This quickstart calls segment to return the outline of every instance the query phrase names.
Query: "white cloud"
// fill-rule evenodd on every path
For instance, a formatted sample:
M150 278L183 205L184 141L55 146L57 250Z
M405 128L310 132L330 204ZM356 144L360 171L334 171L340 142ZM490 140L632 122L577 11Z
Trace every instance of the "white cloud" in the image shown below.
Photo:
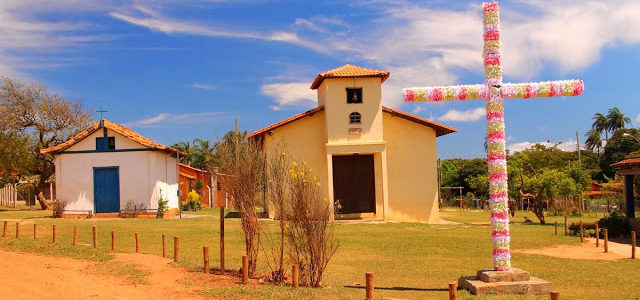
M547 147L553 147L557 144L546 141L544 142L521 142L507 145L507 150L511 153L519 152L524 150L529 149L537 144L543 145ZM577 143L575 139L571 140L563 141L557 145L557 149L568 152L572 152L577 150ZM582 144L579 146L584 150L584 145Z
M278 83L266 84L261 87L261 93L273 98L278 105L272 105L269 107L273 110L279 110L284 106L311 107L317 104L317 99L316 92L310 89L310 83L306 82L295 82L293 83Z
M636 122L640 122L640 113L635 119Z
M105 1L84 1L76 0L62 1L27 0L23 1L6 1L0 2L0 55L0 72L4 75L29 79L23 72L28 69L36 68L41 69L51 68L82 63L82 58L77 55L72 56L66 55L71 52L77 52L78 48L113 39L116 36L101 33L94 25L81 20L83 18L68 18L74 21L61 21L57 18L39 18L46 13L62 13L80 15L86 12L100 11L108 8L112 3Z
M206 91L213 90L215 87L213 85L201 83L193 83L193 84L189 86L195 89L208 90Z
M464 111L460 111L453 109L449 110L442 116L437 119L440 121L446 121L469 122L474 122L483 118L486 114L486 109L483 107L479 107L474 109Z
M189 126L193 125L206 124L229 119L230 118L228 114L221 112L202 112L198 113L187 113L181 114L165 113L161 113L155 116L149 118L127 122L123 125L130 127L156 127L171 128L183 126Z
M401 91L402 87L417 86L448 85L458 83L459 68L482 74L482 26L480 5L476 2L459 10L435 8L420 4L413 4L402 1L381 4L377 1L362 1L359 5L379 10L381 17L372 21L376 29L372 31L370 26L350 26L346 31L342 28L333 28L328 34L318 35L319 27L312 19L297 20L295 25L311 29L306 32L298 32L301 40L313 38L328 49L323 52L334 57L358 59L366 66L380 68L390 71L392 75L383 86L383 100L385 105L396 107L402 104ZM636 16L640 8L640 1L632 0L607 1L601 0L584 1L580 0L554 1L552 6L548 1L532 0L522 0L502 6L501 27L503 69L507 80L528 80L538 75L544 69L562 73L581 70L597 62L603 49L640 43L640 19Z

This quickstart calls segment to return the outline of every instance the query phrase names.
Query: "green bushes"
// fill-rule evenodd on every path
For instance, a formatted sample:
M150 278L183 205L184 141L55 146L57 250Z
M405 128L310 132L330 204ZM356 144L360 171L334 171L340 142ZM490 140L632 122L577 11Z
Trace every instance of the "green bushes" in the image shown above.
M198 193L194 190L193 190L187 194L187 203L183 205L181 205L181 210L184 211L197 211L202 209L202 205L200 201L200 197Z
M600 228L604 229L604 228L608 229L608 235L611 237L615 237L630 234L630 225L626 217L620 212L620 211L616 210L608 216L601 218L598 222Z

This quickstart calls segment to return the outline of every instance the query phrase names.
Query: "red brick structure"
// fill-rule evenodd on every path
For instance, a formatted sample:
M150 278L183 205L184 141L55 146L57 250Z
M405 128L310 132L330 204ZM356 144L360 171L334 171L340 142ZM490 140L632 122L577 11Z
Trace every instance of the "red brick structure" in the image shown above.
M179 164L179 179L180 203L184 205L187 203L187 195L190 191L195 190L200 194L200 201L203 207L215 206L215 203L212 203L213 195L215 187L211 187L212 183L210 172L182 164ZM198 181L202 181L204 187L199 191L196 190L196 185Z

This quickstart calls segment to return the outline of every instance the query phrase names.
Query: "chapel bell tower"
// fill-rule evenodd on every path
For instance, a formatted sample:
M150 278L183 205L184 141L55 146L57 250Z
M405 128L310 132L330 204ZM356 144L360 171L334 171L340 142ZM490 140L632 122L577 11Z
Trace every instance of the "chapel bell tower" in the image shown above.
M360 144L370 142L383 142L382 110L381 101L381 84L390 76L389 72L379 70L369 69L347 64L342 66L319 74L311 85L311 89L317 90L318 106L324 106L325 112L327 136L327 144Z

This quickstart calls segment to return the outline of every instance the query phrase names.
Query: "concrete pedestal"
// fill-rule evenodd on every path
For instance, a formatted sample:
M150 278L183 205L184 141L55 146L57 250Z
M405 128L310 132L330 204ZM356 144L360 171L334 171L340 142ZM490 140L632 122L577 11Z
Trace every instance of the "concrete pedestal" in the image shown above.
M514 267L513 269L506 271L482 270L478 271L476 276L466 277L460 277L458 285L462 288L468 290L474 295L495 294L530 294L534 295L541 294L549 294L552 290L552 285L550 282L530 276L528 272Z

